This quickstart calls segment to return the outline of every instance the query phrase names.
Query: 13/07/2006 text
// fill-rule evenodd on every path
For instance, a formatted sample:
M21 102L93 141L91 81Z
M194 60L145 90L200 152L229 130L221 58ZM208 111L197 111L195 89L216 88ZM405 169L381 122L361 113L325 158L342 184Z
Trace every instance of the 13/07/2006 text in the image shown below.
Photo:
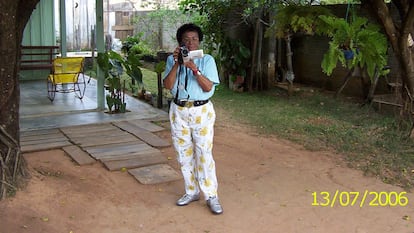
M312 206L332 207L337 206L345 207L350 206L356 206L363 207L367 205L370 206L382 206L380 207L389 206L407 206L409 201L407 195L406 197L407 192L378 192L365 190L363 193L356 191L341 191L337 190L332 194L326 191L316 192L312 192L313 201L311 202Z

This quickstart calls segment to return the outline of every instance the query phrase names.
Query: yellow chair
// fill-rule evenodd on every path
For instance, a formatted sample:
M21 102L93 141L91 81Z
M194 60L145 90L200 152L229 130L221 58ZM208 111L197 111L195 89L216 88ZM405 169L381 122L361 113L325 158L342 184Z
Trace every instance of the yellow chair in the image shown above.
M48 93L48 98L53 101L57 92L64 93L75 92L78 98L82 99L85 93L86 85L83 68L85 57L60 57L53 60L53 69L52 73L48 77L47 81Z

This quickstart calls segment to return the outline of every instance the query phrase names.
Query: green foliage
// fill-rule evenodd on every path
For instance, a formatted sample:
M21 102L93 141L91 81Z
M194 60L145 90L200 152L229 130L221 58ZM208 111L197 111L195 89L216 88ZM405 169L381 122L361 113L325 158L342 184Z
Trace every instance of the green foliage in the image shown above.
M232 1L210 0L184 0L179 2L180 11L181 10L185 13L196 13L201 14L200 21L195 23L199 24L202 28L205 36L204 43L211 50L215 47L213 46L222 44L225 39L225 30L224 26L228 17L234 9L242 9L242 1Z
M238 26L228 21L231 18L240 18L240 23L248 26L253 27L252 23L258 18L264 18L262 17L270 12L274 12L280 1L278 0L232 0L228 1L218 0L183 0L179 2L179 9L186 13L190 12L199 14L200 16L196 22L198 24L202 27L206 36L205 40L205 44L210 50L214 50L218 46L220 46L227 38L226 34L229 25Z
M297 33L313 34L314 33L324 35L330 37L329 48L325 54L321 66L323 70L327 75L331 75L333 71L337 66L338 62L344 66L350 69L357 67L365 68L369 77L373 78L375 71L385 72L383 69L387 62L387 41L385 36L381 33L376 25L369 23L366 18L358 17L353 17L353 21L349 22L345 19L333 16L326 8L318 6L313 6L287 5L279 10L275 18L275 25L271 26L266 32L266 36L274 36L278 38L283 38L290 34ZM348 59L343 50L350 50L349 54L354 54Z
M122 46L121 51L129 56L132 55L136 55L140 57L140 58L146 55L154 53L152 51L147 44L142 38L143 37L143 33L141 32L139 33L138 33L134 36L129 36L122 42Z
M320 0L320 4L323 5L340 4L360 4L361 1L357 0Z
M219 53L220 63L223 68L225 68L229 75L230 74L237 75L246 76L246 69L248 68L251 54L250 49L243 45L241 41L237 40L227 39L222 45Z
M320 20L319 15L332 15L330 11L323 7L318 6L314 6L290 5L280 7L275 16L275 24L269 27L266 32L266 36L274 36L278 38L284 38L288 35L299 32L307 34L312 34L318 29L318 25Z
M162 72L164 72L166 64L166 62L164 61L160 61L162 62L158 62L155 66L155 72L158 74L162 74Z
M357 66L362 68L366 68L369 77L373 78L376 70L381 71L387 63L387 41L385 36L380 31L378 26L368 23L367 18L355 17L352 22L348 22L344 19L330 16L320 16L321 22L318 28L318 33L326 35L330 38L329 48L322 61L322 69L327 75L331 75L338 62L347 68L351 69ZM344 53L345 50L350 50L352 55L348 60Z
M161 46L161 35L160 26L166 29L175 29L179 27L183 22L195 22L198 20L199 14L188 13L184 13L180 11L168 9L161 6L157 6L157 10L149 12L145 14L140 14L136 16L133 20L135 27L139 29L142 34L140 39L145 43L146 47L152 51L165 50ZM163 37L167 37L171 39L171 41L175 41L175 30L162 30Z
M230 39L227 34L228 32L228 27L232 24L227 20L235 14L240 18L241 24L248 24L248 20L249 16L256 14L258 5L272 1L253 1L247 0L237 1L205 0L184 0L179 3L180 9L185 12L197 12L201 15L200 20L198 23L202 28L204 33L204 48L210 53L217 56L218 66L224 68L226 73L246 76L246 69L248 68L251 54L250 48L246 46L239 40Z
M133 94L135 89L140 88L143 90L148 91L152 93L157 93L158 89L157 77L157 73L149 69L143 68L141 68L143 76L143 82L141 87L137 87L136 85L132 84L132 80L130 76L126 75L125 73L120 77L122 82L128 83L125 88Z
M124 100L124 86L121 82L121 77L124 72L130 77L142 85L142 73L140 67L139 57L134 54L130 54L126 59L119 54L113 51L103 53L98 53L97 61L98 65L103 72L105 76L106 83L108 86L109 93L106 97L107 106L110 113L117 112L124 113L126 110L126 104Z

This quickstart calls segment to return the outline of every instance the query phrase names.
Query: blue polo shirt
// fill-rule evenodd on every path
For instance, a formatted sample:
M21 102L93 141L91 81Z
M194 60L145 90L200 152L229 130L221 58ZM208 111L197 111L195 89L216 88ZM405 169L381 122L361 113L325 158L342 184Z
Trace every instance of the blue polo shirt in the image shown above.
M171 90L171 93L175 99L178 87L178 100L206 100L212 97L215 90L215 86L220 83L216 64L214 59L210 54L205 54L202 58L198 58L193 60L204 77L208 78L209 80L213 82L213 88L208 92L204 92L197 82L196 77L193 73L191 69L187 68L181 64L177 71L177 77L174 86ZM175 63L172 54L167 59L166 63L166 67L163 78L165 79L167 75L170 71ZM187 87L185 87L186 77L187 79Z

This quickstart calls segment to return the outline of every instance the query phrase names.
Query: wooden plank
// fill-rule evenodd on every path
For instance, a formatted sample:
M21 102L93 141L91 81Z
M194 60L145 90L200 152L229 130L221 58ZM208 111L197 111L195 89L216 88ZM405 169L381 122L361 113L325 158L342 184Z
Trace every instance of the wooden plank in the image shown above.
M128 133L124 131L119 129L119 128L112 125L111 125L106 128L87 128L83 130L79 130L81 129L75 131L69 130L61 130L67 135L69 135L74 137L85 136L89 136L106 135L110 135L122 133Z
M91 154L91 156L96 156L95 158L102 161L103 161L122 160L127 159L139 157L143 155L154 153L154 154L159 152L158 150L150 147L149 148L135 152L119 154L118 153L110 154L104 154L106 155L100 154Z
M113 31L125 31L125 30L129 31L134 29L135 28L131 25L113 25L112 28ZM118 37L121 38L123 37Z
M85 138L91 138L103 136L108 136L112 135L115 136L119 136L123 133L118 130L119 131L109 130L107 131L103 131L85 132L69 133L65 133L65 135L71 138L75 139L80 138L80 139Z
M106 130L88 131L84 131L70 132L64 131L64 133L66 136L75 138L78 137L93 137L101 135L109 135L119 133L119 129L106 129Z
M131 142L122 142L124 143L109 144L101 145L97 145L85 147L83 147L84 150L90 152L88 153L100 152L105 151L111 148L120 147L131 145ZM138 140L137 140L135 144L137 145L140 144L144 144L142 141Z
M136 119L138 120L134 120L126 121L129 123L133 125L137 126L146 130L150 132L158 132L166 130L165 128L155 124L149 121L143 120ZM121 122L115 122L112 124L116 125L119 123L123 123Z
M20 137L29 136L35 136L39 135L48 134L61 133L59 129L46 129L42 130L38 130L26 131L21 131L20 133Z
M58 149L63 147L66 146L73 145L68 141L59 141L61 142L56 142L45 144L37 144L31 145L21 146L21 152L24 153L31 152L48 150L53 149Z
M168 162L166 161L168 160L158 153L152 154L146 154L146 156L143 156L135 158L121 160L109 161L103 161L104 164L107 169L111 171L118 170L125 168L127 169L140 167L152 165L157 164L164 163Z
M35 140L48 139L60 137L63 137L67 139L62 133L58 132L59 133L45 134L37 135L25 136L21 136L20 139L21 143L23 141L31 141Z
M114 155L119 154L132 153L141 151L148 150L148 148L153 148L146 144L141 143L143 144L132 144L120 147L118 146L110 147L103 151L103 150L95 152L92 152L88 150L85 150L89 153L95 155L102 155L100 156L109 155Z
M102 153L106 152L110 150L116 151L120 151L122 150L127 151L131 149L129 148L136 149L142 147L148 147L148 145L144 143L120 143L118 144L106 145L91 147L86 147L84 148L88 153L93 154L98 153Z
M140 183L145 184L155 184L173 181L181 179L181 177L179 173L175 171L172 167L167 164L158 164L156 165L148 166L144 167L136 168L128 170L128 172L136 178Z
M118 129L112 125L108 123L104 124L85 125L72 127L65 127L60 129L66 134L70 134L75 133L73 134L79 133L94 132L116 130Z
M96 158L103 162L106 161L122 160L136 158L143 156L144 156L147 154L155 154L162 153L153 148L145 150L143 150L133 153L117 154L99 155L98 156L100 157Z
M111 132L118 130L117 128L112 125L109 125L109 124L104 127L86 127L85 125L85 128L70 129L62 129L62 133L63 132L66 134L76 135L77 134L89 134L105 132L107 131Z
M139 140L136 137L128 133L124 133L122 134L104 135L86 136L67 136L71 139L70 140L77 144L78 143L91 142L91 143L95 142L98 143L101 141L107 141L114 138L130 138L131 140L134 139Z
M145 153L157 152L158 150L149 146L145 144L142 145L145 145L139 148L138 147L133 150L131 149L122 153L118 152L120 151L112 150L99 153L90 153L90 155L97 159L101 159L99 160L105 159L109 159L114 160L112 159L117 159L122 156L132 155L129 157L133 157L133 155L137 155Z
M153 150L143 151L138 152L129 154L122 154L114 156L102 157L98 159L103 162L111 161L115 161L131 159L136 159L147 156L147 154L157 154L161 156L163 156L162 155L161 151L154 149Z
M87 147L100 145L111 144L115 144L123 142L137 142L138 140L137 138L133 137L119 137L115 138L109 137L108 138L100 140L79 141L74 142L74 143L82 147Z
M60 137L51 138L47 139L43 139L27 141L21 141L20 144L22 146L40 144L45 144L59 142L69 142L69 140L65 137L63 135Z
M116 125L122 129L127 131L141 139L143 141L154 147L167 147L171 144L167 141L148 131L135 125L128 122L120 122Z
M92 164L96 162L90 155L77 146L73 145L69 146L66 146L62 148L77 164L81 165L85 165Z
M401 107L404 105L395 103L385 101L375 100L374 102L378 103L379 104L384 104L393 106L397 107Z

